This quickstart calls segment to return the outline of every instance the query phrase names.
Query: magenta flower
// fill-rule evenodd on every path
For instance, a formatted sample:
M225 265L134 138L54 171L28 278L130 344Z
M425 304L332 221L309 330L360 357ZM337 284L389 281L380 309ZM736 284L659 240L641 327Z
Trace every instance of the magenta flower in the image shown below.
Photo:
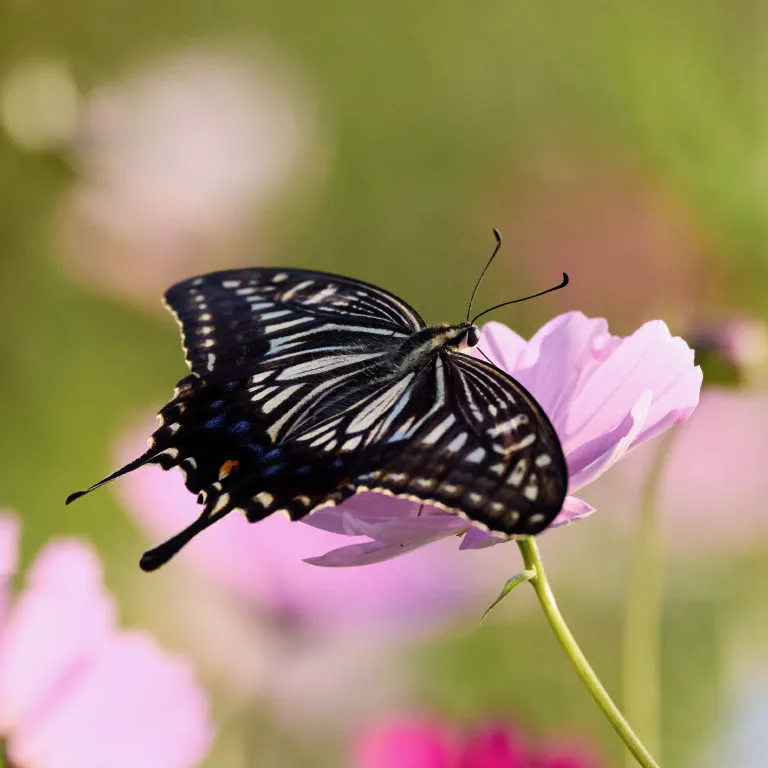
M632 449L689 417L697 405L702 381L701 369L694 366L693 352L682 338L672 336L663 321L648 322L626 339L609 334L606 320L587 317L577 311L554 318L527 341L499 322L485 324L479 347L491 361L521 382L534 395L552 421L561 440L569 470L569 489L572 493L592 482ZM306 562L326 566L362 565L395 557L447 536L464 534L461 549L479 548L498 543L498 539L451 514L427 506L419 516L417 503L371 494L359 494L336 508L320 510L305 520L309 524L338 534L367 537L364 541L335 549L320 557L309 558ZM587 516L595 510L584 501L569 495L552 528Z
M424 718L420 719L395 719L375 724L359 734L354 747L354 768L463 768L598 768L602 763L582 747L554 745L530 745L511 729L502 725L488 725L467 734L460 734L438 720Z
M194 679L191 667L184 661L161 650L148 635L117 629L115 603L103 586L100 561L88 545L72 540L60 540L45 547L28 571L26 588L10 606L9 585L16 563L19 527L15 517L0 514L0 755L11 765L26 768L134 768L141 765L157 768L187 768L200 764L213 740L207 698Z

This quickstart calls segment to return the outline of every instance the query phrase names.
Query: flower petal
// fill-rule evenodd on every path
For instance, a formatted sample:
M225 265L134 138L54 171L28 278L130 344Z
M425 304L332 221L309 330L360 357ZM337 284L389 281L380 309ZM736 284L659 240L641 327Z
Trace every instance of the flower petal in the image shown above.
M612 431L622 422L630 408L647 389L653 393L653 406L647 415L646 430L650 430L671 411L680 408L693 408L698 400L698 388L701 379L692 367L693 353L682 339L672 337L666 325L661 321L654 321L645 324L632 335L622 340L604 363L587 379L571 405L564 433L564 445L566 454Z
M504 540L475 525L469 527L466 533L462 538L462 542L459 548L460 550L477 549L481 549L493 546L497 544L504 543Z
M572 401L577 395L584 380L592 374L615 345L615 339L607 332L607 322L603 319L588 318L580 312L570 312L555 318L542 327L533 337L518 357L516 367L507 371L532 393L549 417L563 439Z
M304 518L302 522L316 528L343 535L368 535L358 528L358 520L362 523L374 524L406 518L419 518L420 503L375 492L362 492L352 497L340 505L321 509ZM444 514L432 506L425 505L421 515Z
M354 768L439 768L454 768L458 749L457 740L448 727L437 721L426 719L407 720L403 718L380 723L365 730L356 738Z
M346 546L332 550L321 556L305 558L304 563L327 567L341 567L365 565L386 561L420 548L430 543L461 533L467 527L467 523L457 516L444 515L447 519L434 526L416 525L408 529L404 522L399 526L393 524L391 530L384 530L385 526L381 526L377 532L377 539L370 541ZM402 532L402 537L397 537L396 532Z
M190 768L200 762L208 750L212 739L212 729L206 696L195 681L191 668L185 661L164 652L149 638L137 633L124 633L105 646L88 669L83 670L61 705L51 710L32 728L9 742L9 756L15 764L49 768L132 768L138 766L156 766L164 768Z
M516 367L518 357L528 343L518 334L502 323L491 321L482 326L481 342L474 348L470 349L469 354L481 360L487 358L494 364L503 370L510 372Z
M684 422L689 418L698 405L703 379L703 373L700 367L689 366L688 370L683 372L672 388L666 392L664 396L657 401L655 397L649 416L646 421L646 426L636 440L632 447L637 446L658 435L673 425Z
M417 549L429 542L407 546L403 545L385 544L375 541L368 541L361 543L343 546L316 557L305 558L304 562L311 565L333 568L359 566L385 562Z
M456 768L530 768L532 762L526 748L509 728L502 726L489 726L472 735L464 747L460 757L456 764Z
M586 502L573 496L567 496L561 510L549 528L553 528L568 524L574 521L588 516L595 512L595 508Z
M0 655L0 733L18 732L34 725L34 721L61 696L65 694L74 677L89 664L113 632L116 614L114 602L102 585L100 562L90 546L75 541L63 540L46 547L36 560L27 575L27 587L9 615Z
M592 441L583 445L567 458L570 472L569 490L574 491L591 482L616 462L631 446L645 424L652 401L652 392L646 389L619 425L609 433L599 435Z
M354 530L353 535L363 535L386 544L392 544L398 546L414 544L419 545L461 533L467 530L470 524L465 520L457 515L446 513L432 514L418 517L394 518L377 523L368 523L364 520L354 519L354 523L350 522L350 528Z

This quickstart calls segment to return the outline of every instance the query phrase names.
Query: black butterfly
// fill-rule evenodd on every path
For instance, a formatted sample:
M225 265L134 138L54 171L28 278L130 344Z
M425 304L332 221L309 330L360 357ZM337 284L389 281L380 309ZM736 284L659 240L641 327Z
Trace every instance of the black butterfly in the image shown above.
M90 489L70 495L67 502L147 463L183 469L187 488L197 495L205 510L186 530L142 556L141 567L150 572L165 563L193 536L237 508L253 523L279 510L297 521L320 507L337 504L360 491L374 490L450 509L482 527L507 535L533 535L548 527L560 510L566 493L568 475L560 443L551 422L531 395L509 375L462 352L478 344L480 332L472 322L429 327L409 305L386 290L349 278L306 270L254 268L213 273L181 282L168 290L164 300L180 324L190 375L178 383L172 401L159 412L160 426L150 438L147 452Z

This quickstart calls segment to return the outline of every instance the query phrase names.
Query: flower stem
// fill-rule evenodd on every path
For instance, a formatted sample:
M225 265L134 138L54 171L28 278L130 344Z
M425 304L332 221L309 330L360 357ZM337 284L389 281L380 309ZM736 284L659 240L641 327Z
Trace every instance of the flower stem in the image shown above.
M622 672L622 697L624 709L643 735L646 742L658 755L660 740L660 671L659 644L662 604L663 549L659 540L656 510L656 499L663 469L673 442L673 433L669 432L662 436L654 454L640 505L638 523L631 550L623 635Z
M530 582L534 588L545 615L560 644L585 686L612 726L634 757L638 764L644 768L659 768L658 764L640 741L616 706L592 669L567 626L560 612L546 576L537 546L532 536L517 541L527 569L535 570L536 575Z

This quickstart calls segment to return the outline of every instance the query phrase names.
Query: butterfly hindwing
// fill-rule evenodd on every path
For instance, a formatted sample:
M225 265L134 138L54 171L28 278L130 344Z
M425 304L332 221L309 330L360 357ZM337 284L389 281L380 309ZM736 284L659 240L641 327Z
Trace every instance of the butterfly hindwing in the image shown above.
M535 534L549 525L560 510L567 490L567 474L562 450L551 423L531 395L510 376L485 363L463 354L444 351L425 369L382 387L339 418L295 438L297 443L315 441L318 452L353 452L355 456L346 463L358 474L350 481L359 490L381 490L461 512L472 521L507 535Z

